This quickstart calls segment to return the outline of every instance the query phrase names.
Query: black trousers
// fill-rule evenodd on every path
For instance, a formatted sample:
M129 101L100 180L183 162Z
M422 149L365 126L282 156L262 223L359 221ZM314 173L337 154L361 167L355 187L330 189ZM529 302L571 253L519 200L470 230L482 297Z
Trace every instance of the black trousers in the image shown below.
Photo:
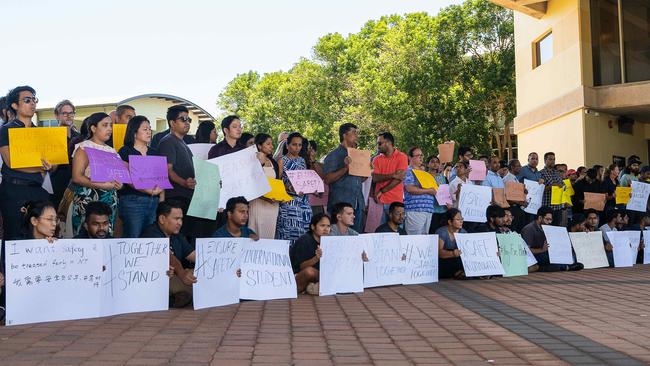
M49 201L49 194L40 185L30 185L14 184L10 178L6 178L0 185L0 211L3 217L4 240L15 240L21 238L21 233L24 220L20 209L29 201Z

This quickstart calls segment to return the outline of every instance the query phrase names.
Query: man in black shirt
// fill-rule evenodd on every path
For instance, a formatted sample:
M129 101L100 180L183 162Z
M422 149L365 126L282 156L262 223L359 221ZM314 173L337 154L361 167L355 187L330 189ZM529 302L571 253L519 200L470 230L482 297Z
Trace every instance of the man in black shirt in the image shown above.
M407 235L407 233L403 227L402 228L405 218L405 211L404 204L400 202L394 202L390 204L388 214L388 221L375 229L375 233L399 233L399 235Z
M224 135L224 139L211 148L208 154L208 158L211 159L241 150L244 147L238 143L242 133L241 121L239 117L235 115L231 115L224 118L221 123L221 128Z
M82 229L78 235L73 238L78 239L108 239L112 238L109 232L109 218L112 214L112 208L105 203L97 201L89 202L85 212L86 214Z
M191 302L192 286L197 280L193 273L193 268L196 257L194 248L180 232L183 221L183 211L180 204L172 200L169 200L159 203L156 213L156 222L144 229L141 238L169 238L170 242L170 265L172 268L175 276L170 279L170 293L173 298L173 307L185 307Z

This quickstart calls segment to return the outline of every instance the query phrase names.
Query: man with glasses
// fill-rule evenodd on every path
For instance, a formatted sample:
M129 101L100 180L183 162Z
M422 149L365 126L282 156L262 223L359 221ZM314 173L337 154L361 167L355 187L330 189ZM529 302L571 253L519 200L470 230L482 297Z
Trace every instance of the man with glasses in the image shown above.
M35 90L29 86L19 86L10 91L6 97L6 103L15 119L7 122L0 129L0 152L3 162L1 173L3 178L0 187L0 208L4 222L4 239L13 240L20 238L20 229L22 225L22 218L21 209L26 201L47 201L49 197L48 192L42 188L44 174L56 167L51 165L46 161L42 159L42 166L27 168L12 168L10 163L9 128L35 128L31 120L35 113L38 100L35 96Z
M458 150L458 162L463 162L469 165L469 161L473 158L473 153L470 147L461 146ZM451 169L449 177L449 181L452 182L457 175L456 168L455 164L454 167Z
M187 212L196 184L194 168L192 160L192 153L182 138L189 132L191 120L188 109L181 105L176 105L169 108L167 112L167 120L170 127L170 133L161 139L158 150L160 155L167 157L169 178L174 188L166 190L165 195L166 199L173 199L179 202L185 217L181 230L182 233L189 238L192 238L194 234L193 227L196 221L193 217L187 216Z
M71 140L79 137L80 133L74 125L74 118L76 114L76 107L68 100L63 100L56 105L54 109L55 116L58 122L59 127L65 127L67 130L67 140L69 145ZM64 193L71 179L71 167L68 163L64 165L60 165L56 171L51 172L50 176L52 184L53 194L50 195L50 199L56 208L58 208ZM71 156L69 161L72 161Z
M166 136L170 134L171 128L171 122L168 122L169 128L161 132L154 134L153 136L150 144L150 148L155 149L157 150L162 139ZM194 137L188 134L187 134L183 137L183 141L187 144L192 144L196 142ZM188 118L190 122L190 124L192 120L188 115Z
M406 229L402 228L405 221L405 208L403 203L399 202L392 202L389 207L389 217L386 223L379 226L375 231L375 233L397 233L400 235L407 235Z

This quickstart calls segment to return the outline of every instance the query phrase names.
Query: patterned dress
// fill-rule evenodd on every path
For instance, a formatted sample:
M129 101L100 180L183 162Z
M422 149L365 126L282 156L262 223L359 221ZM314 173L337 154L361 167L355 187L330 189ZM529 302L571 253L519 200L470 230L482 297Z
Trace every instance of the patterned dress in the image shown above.
M289 193L294 199L288 202L281 203L277 223L276 238L282 240L288 240L292 242L296 240L308 230L312 217L312 210L309 202L308 195L299 196L294 193ZM291 158L285 155L282 159L283 165L283 170L282 179L286 186L292 186L286 173L289 170L306 170L306 165L303 157Z
M109 221L109 232L112 236L114 222L117 210L118 197L117 196L117 190L110 190L94 189L76 184L73 184L74 197L72 203L72 222L73 236L78 235L83 225L85 218L85 213L88 203L95 201L99 201L107 204L112 210L112 214ZM107 145L100 145L95 143L90 140L86 140L76 145L72 155L73 159L78 148L92 148L117 154L113 148ZM85 170L84 175L90 178L90 165Z

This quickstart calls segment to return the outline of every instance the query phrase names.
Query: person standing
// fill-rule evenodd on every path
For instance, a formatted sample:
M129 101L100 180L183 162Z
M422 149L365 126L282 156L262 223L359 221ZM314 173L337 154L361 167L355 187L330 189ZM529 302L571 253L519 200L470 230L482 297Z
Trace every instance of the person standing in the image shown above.
M208 154L208 158L211 159L242 150L244 147L238 142L242 134L242 130L241 121L239 117L235 115L231 115L224 118L221 123L221 129L224 135L224 139L211 148Z
M215 124L211 121L204 121L199 124L196 132L195 139L194 143L208 143L212 144L216 143L217 136Z
M432 216L436 202L434 197L436 193L435 189L431 188L423 188L412 171L422 164L423 153L419 147L414 147L409 150L410 164L407 168L404 180L404 205L406 213L405 226L405 231L410 235L424 235L428 234L431 224Z
M520 183L524 183L524 178L542 184L541 179L541 174L537 168L539 161L538 155L535 151L528 154L528 164L520 169L520 173L516 176Z
M559 172L555 168L555 154L552 152L548 152L544 154L544 161L545 167L539 172L544 185L545 185L542 202L542 206L552 207L553 213L553 225L558 226L567 226L567 219L563 204L552 204L552 187L564 187L563 179Z
M56 105L54 109L54 113L60 127L65 127L67 131L67 141L69 145L71 140L80 136L80 133L74 125L74 118L76 114L76 110L73 104L68 100L63 100ZM56 170L50 173L53 192L50 196L51 201L55 207L58 207L63 197L64 193L70 182L72 176L70 164L60 164Z
M472 150L468 147L465 147L461 146L458 150L458 162L462 162L466 163L467 166L469 166L469 161L473 158L473 154ZM449 183L453 181L457 174L456 165L454 165L451 170L449 174L449 179L448 177Z
M280 204L278 223L276 231L276 239L294 241L308 231L312 216L312 211L309 202L308 196L302 192L296 192L291 184L286 172L293 170L306 170L306 164L303 158L299 156L302 145L303 138L299 133L295 132L290 134L287 140L288 153L279 161L279 169L282 173L282 178L289 194L293 199L288 202L284 202Z
M384 214L381 220L382 225L388 220L388 213L389 207L392 202L399 202L403 203L404 191L404 187L403 182L408 165L408 157L403 153L396 149L394 145L395 141L393 135L388 132L383 132L378 135L377 140L379 155L375 157L372 163L374 170L372 174L372 179L376 189L373 193L373 198L378 203L382 203Z
M275 239L277 221L279 210L279 203L264 197L260 197L250 202L249 213L249 221L248 226L259 235L260 238L269 239ZM261 133L255 136L255 143L258 150L257 157L261 164L265 174L268 178L279 179L281 175L279 168L279 164L272 158L273 151L273 141L271 136L265 133Z

